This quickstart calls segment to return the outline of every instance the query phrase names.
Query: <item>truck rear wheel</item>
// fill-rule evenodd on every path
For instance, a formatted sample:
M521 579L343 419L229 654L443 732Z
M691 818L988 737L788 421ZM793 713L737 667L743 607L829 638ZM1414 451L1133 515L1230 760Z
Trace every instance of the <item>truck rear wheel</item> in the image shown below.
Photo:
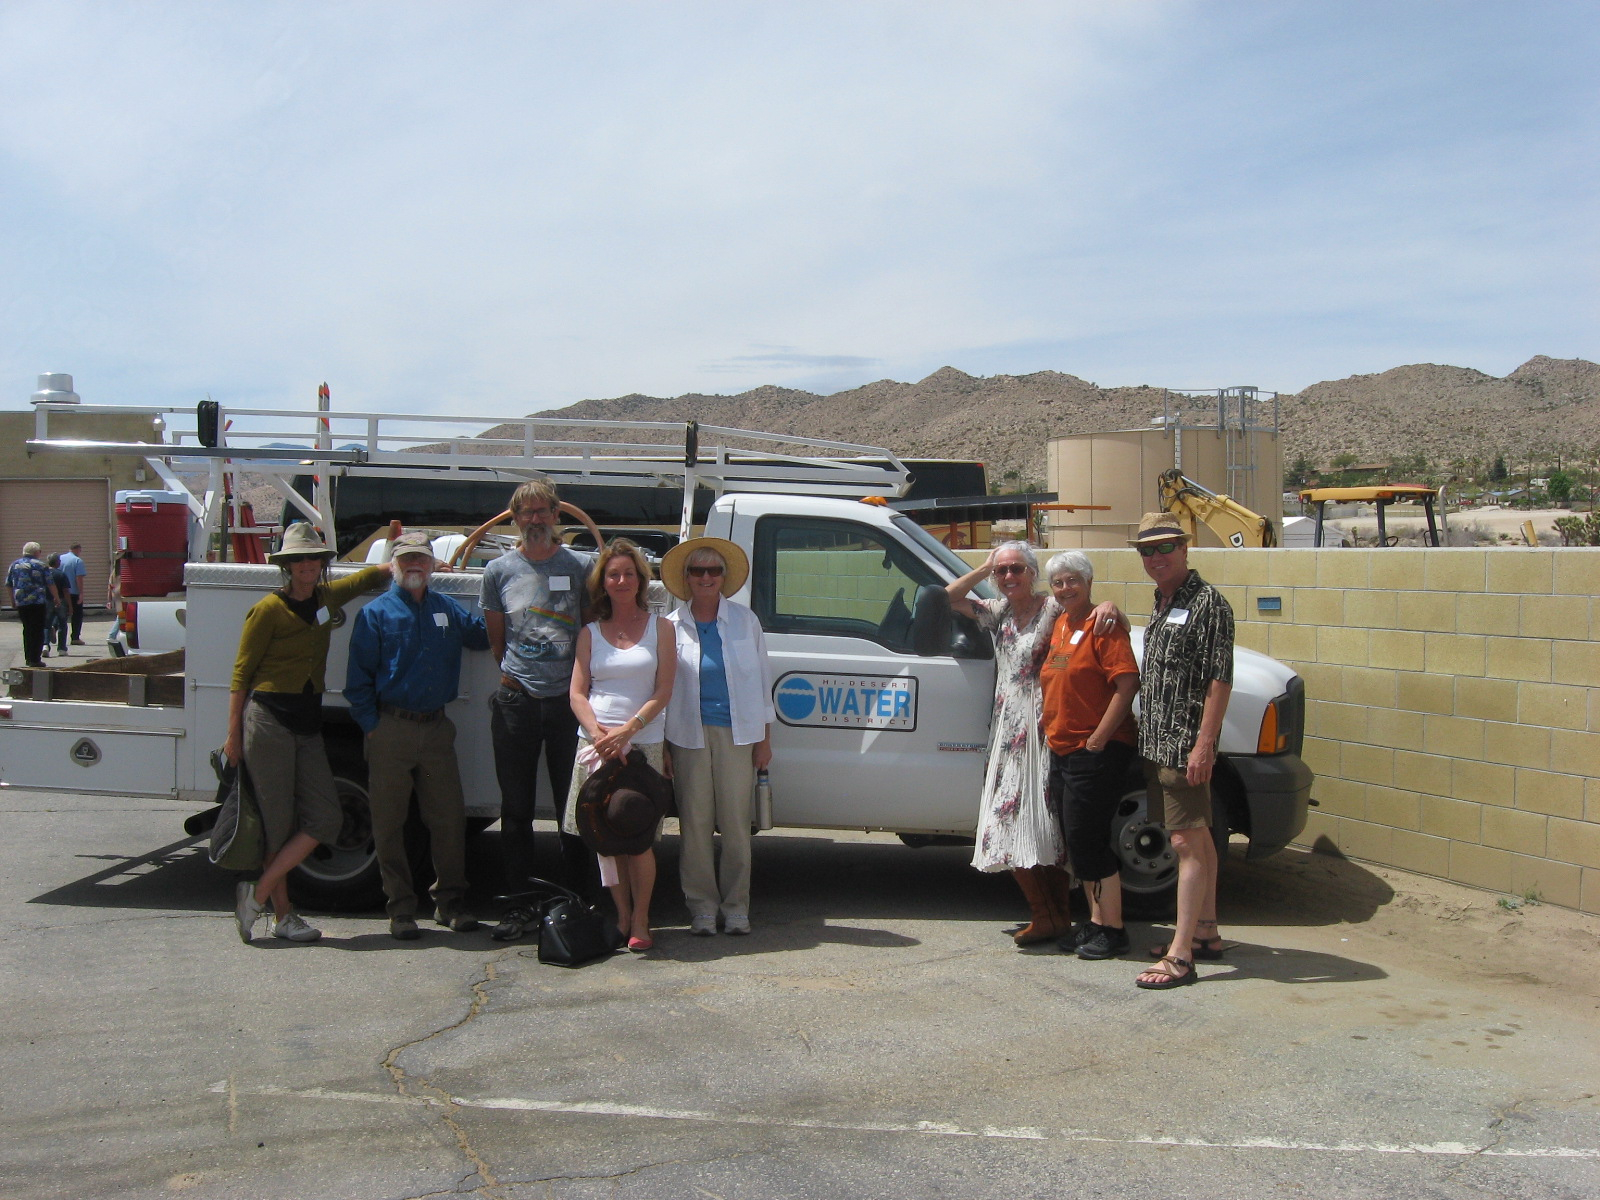
M288 880L292 897L296 903L320 909L358 910L384 906L384 898L372 831L367 791L363 781L336 772L335 781L343 814L343 826L336 842L321 845L291 873Z

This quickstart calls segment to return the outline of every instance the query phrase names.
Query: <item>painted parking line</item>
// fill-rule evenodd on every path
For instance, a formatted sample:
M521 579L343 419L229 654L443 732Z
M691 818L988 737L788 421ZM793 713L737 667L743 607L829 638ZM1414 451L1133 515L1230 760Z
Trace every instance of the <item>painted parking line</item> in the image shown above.
M1572 1147L1508 1147L1460 1142L1412 1143L1321 1142L1268 1138L1211 1139L1168 1137L1110 1137L1077 1130L1049 1131L1031 1127L961 1126L945 1122L927 1121L892 1123L810 1120L671 1109L598 1100L566 1101L505 1097L444 1099L388 1093L341 1091L321 1088L247 1087L224 1080L212 1085L207 1091L218 1094L423 1107L452 1106L463 1109L584 1115L725 1125L1031 1141L1084 1143L1126 1146L1359 1154L1600 1160L1600 1149Z

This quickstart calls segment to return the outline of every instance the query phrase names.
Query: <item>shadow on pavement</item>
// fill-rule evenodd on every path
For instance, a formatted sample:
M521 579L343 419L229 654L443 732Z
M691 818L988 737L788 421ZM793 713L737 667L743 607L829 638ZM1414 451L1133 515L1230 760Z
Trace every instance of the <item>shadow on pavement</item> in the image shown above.
M683 938L681 947L674 931L687 924L688 914L677 886L677 840L669 835L657 847L659 875L653 918L673 946L672 955L690 960L838 942L887 946L915 945L917 940L878 929L851 927L851 922L914 920L993 921L999 931L1025 919L1025 907L1016 886L1007 876L971 870L969 848L938 846L911 849L895 841L848 841L767 831L754 839L752 917L757 933L750 938ZM1260 862L1246 862L1236 850L1222 874L1219 900L1224 925L1299 926L1366 921L1394 896L1388 884L1365 868L1341 858L1291 848ZM96 908L230 912L234 877L210 865L202 839L186 838L130 858L82 856L100 865L92 873L32 898L31 903ZM500 838L492 831L468 840L469 907L486 923L497 920L500 885ZM480 947L486 934L454 934L425 924L424 942L408 945ZM351 939L325 938L323 943L357 951L401 946L377 931ZM553 833L538 833L539 865L553 865L558 856ZM1248 963L1249 969L1274 975L1263 963ZM352 915L384 919L376 909Z
M1219 915L1224 926L1231 924L1266 926L1306 926L1368 922L1377 911L1394 899L1394 890L1388 883L1368 869L1341 856L1330 845L1323 849L1321 842L1316 850L1289 847L1266 859L1249 863L1236 848L1219 877Z

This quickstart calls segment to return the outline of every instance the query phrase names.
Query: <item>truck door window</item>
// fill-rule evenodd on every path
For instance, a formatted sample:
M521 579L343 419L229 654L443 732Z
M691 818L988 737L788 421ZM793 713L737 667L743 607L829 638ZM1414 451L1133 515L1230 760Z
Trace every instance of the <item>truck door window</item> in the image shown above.
M757 521L751 603L767 631L822 633L869 639L897 652L911 651L911 613L919 585L940 583L930 568L899 542L869 527L846 521L768 515Z

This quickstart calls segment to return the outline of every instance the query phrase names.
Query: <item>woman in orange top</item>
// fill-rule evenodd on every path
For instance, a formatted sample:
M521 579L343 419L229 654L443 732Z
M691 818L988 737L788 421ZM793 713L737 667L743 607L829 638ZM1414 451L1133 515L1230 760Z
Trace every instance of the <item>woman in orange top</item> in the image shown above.
M1140 677L1127 629L1119 624L1103 635L1095 633L1091 595L1093 568L1087 557L1077 551L1054 555L1046 566L1049 585L1062 611L1054 625L1040 673L1044 730L1050 753L1047 796L1060 818L1072 872L1082 881L1091 911L1088 923L1059 941L1063 951L1088 959L1107 959L1125 954L1130 943L1123 924L1118 860L1111 846L1111 828L1136 751L1137 731L1131 712Z

